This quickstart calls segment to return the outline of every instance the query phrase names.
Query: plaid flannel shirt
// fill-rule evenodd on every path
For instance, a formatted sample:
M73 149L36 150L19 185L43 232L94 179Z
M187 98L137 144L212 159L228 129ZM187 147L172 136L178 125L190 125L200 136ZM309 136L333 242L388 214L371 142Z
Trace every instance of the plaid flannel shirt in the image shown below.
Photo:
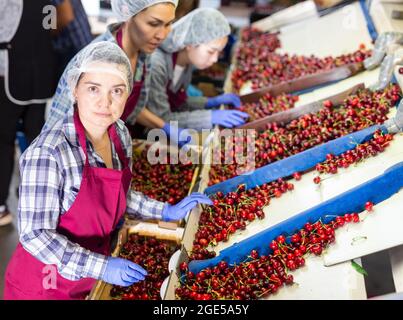
M21 157L20 162L21 179L18 212L18 225L21 243L26 250L43 263L56 265L60 274L67 279L76 280L86 277L100 279L104 272L107 262L107 257L90 251L73 242L56 231L59 219L70 208L79 192L85 160L84 152L79 144L73 120L73 107L64 119L58 121L52 129L43 132L34 141ZM142 194L129 190L127 197L127 214L132 215L138 215L144 218L161 218L164 203L150 199ZM132 145L130 135L123 122L119 120L116 125L118 135L121 140L127 156L132 160ZM96 167L105 167L103 160L95 153L91 143L87 140L88 155L90 165ZM123 169L116 152L112 147L112 149L113 165L115 169Z

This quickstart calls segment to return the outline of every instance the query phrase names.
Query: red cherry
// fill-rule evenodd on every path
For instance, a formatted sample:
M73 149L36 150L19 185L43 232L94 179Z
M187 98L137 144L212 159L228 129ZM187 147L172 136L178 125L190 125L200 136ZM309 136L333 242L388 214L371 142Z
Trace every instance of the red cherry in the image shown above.
M329 108L330 108L334 105L333 104L330 100L327 100L323 102L324 107Z
M373 206L375 205L371 202L369 201L365 203L365 210L369 212L373 211Z
M270 244L270 247L273 251L278 249L278 245L276 241L273 240Z
M299 172L295 172L293 175L293 178L298 181L299 180L301 179L301 174Z
M248 216L248 220L250 221L254 221L255 219L256 218L254 213L249 213Z
M344 218L339 216L335 218L335 220L338 225L339 226L343 226L345 222Z
M303 254L306 253L307 249L306 250L306 246L302 245L298 247L300 248L299 249Z
M326 157L327 160L329 161L334 159L334 155L332 154L327 154Z
M291 242L296 243L300 242L301 239L299 235L297 234L295 234L291 236Z
M291 270L295 270L297 267L298 266L294 263L296 262L292 260L288 260L286 263L287 268Z
M180 265L180 270L183 272L187 272L188 270L188 264L186 262L182 262Z
M293 284L294 278L293 280L293 276L290 274L288 275L287 275L285 283L288 285L289 285Z
M252 250L250 254L250 255L252 258L253 259L257 259L259 256L258 252L256 250Z
M312 252L316 255L321 255L322 251L322 247L319 245L314 245L311 249Z
M285 237L283 235L279 235L281 236L278 236L276 240L278 242L276 243L284 244L285 242Z

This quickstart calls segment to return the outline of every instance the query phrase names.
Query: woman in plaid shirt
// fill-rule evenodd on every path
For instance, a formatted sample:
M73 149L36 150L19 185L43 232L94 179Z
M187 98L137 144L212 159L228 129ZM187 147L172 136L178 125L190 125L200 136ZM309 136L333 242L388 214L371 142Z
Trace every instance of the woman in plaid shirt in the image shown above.
M74 104L65 118L59 121L49 130L43 131L22 156L20 160L21 181L19 207L19 225L20 241L6 271L4 299L82 299L88 294L97 279L113 284L127 286L145 279L147 272L138 265L128 260L110 257L110 235L125 212L147 218L157 218L165 220L178 220L199 203L211 204L210 199L201 194L193 194L174 206L150 199L130 189L131 173L131 140L128 130L120 119L133 82L130 61L119 47L111 42L100 42L89 45L81 52L68 74L67 79Z

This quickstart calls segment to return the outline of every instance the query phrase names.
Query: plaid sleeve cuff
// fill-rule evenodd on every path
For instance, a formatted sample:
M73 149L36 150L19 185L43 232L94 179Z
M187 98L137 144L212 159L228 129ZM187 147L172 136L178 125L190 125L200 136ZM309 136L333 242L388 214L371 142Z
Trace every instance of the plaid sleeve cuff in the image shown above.
M105 271L108 259L106 256L99 254L91 252L88 256L87 260L82 271L82 277L85 278L91 278L99 280L101 280L102 277Z
M127 206L127 210L128 214L134 216L139 215L143 218L148 219L162 219L162 213L165 203L158 201L152 199L142 194L132 190L129 190L128 197Z

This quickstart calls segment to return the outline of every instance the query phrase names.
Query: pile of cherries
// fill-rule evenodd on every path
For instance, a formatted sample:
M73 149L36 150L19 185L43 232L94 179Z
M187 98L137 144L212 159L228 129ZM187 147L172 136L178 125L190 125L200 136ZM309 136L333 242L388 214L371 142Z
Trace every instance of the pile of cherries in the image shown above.
M241 39L240 44L236 51L235 56L236 60L243 60L251 55L259 57L262 55L267 57L267 53L270 53L281 47L281 44L278 36L279 34L278 32L274 33L267 32L263 32L258 29L251 27L243 29L241 35Z
M328 246L335 242L335 230L349 223L360 223L360 216L356 213L348 213L335 217L324 217L331 222L324 223L320 220L313 223L307 222L304 227L293 234L289 235L284 234L279 236L269 244L267 244L269 255L262 255L254 249L243 263L236 265L229 265L224 261L219 262L216 266L204 269L196 274L190 272L186 262L179 264L182 274L180 287L176 289L176 298L184 300L216 300L220 299L237 300L251 300L263 298L275 293L285 285L293 285L294 277L290 272L304 266L305 260L310 254L321 255ZM364 207L368 211L373 211L373 203L367 202Z
M251 82L252 90L288 82L295 79L333 69L345 65L355 63L361 63L367 58L371 56L371 51L366 49L364 44L359 45L359 50L349 54L345 54L335 57L328 56L323 58L320 58L313 55L309 56L281 54L274 51L281 46L276 34L271 34L263 33L259 36L257 31L252 31L244 36L245 40L251 38L250 42L242 42L236 55L236 61L235 68L232 74L232 82L234 90L238 93L245 83Z
M153 237L148 237L140 236L136 234L131 234L128 242L123 247L120 253L120 257L131 261L141 266L147 271L148 275L145 280L139 282L127 287L113 286L110 293L113 300L160 300L160 289L165 278L169 276L168 264L172 254L180 248L176 243L159 240Z
M332 174L336 174L339 168L347 168L351 165L359 162L363 160L377 155L385 150L393 139L393 135L389 134L384 134L380 129L374 133L373 138L366 142L358 145L353 149L341 154L337 156L332 154L327 154L324 162L317 164L315 168L317 172L322 173ZM314 178L314 183L320 183L321 180L319 176Z
M167 202L171 204L175 204L187 196L192 182L194 171L196 166L191 163L183 164L184 163L174 164L170 164L170 158L166 159L168 161L162 161L166 164L159 164L151 165L147 159L147 155L148 149L146 148L141 153L133 152L132 183L132 189L142 193L151 198L163 202Z
M215 256L215 252L207 249L209 246L214 247L220 242L225 242L229 240L230 236L240 230L244 230L248 224L258 219L263 219L265 215L262 209L270 203L270 199L274 197L279 198L283 194L294 189L294 185L281 179L261 186L246 190L244 184L240 185L235 192L230 192L225 195L221 192L217 192L212 198L214 205L205 207L201 214L198 229L196 233L191 256L190 258L196 260L201 260L211 258Z
M273 96L269 92L260 98L258 102L246 103L241 106L240 110L245 112L250 115L249 121L253 121L257 119L265 117L273 114L279 112L294 108L295 104L299 99L299 97L294 95L288 94L281 94L277 96Z
M272 123L267 123L267 129L259 133L255 141L255 167L260 167L296 154L313 147L374 125L384 123L390 108L395 105L402 94L398 85L390 85L384 90L373 92L367 89L363 89L356 94L348 97L340 107L333 106L330 101L325 101L322 109L315 113L306 114L286 124ZM215 164L211 166L209 185L215 184L224 181L237 175L239 165L234 160L232 164ZM245 151L247 142L244 136L244 150L227 150L221 146L221 159L225 159L225 155L229 153L233 154Z

